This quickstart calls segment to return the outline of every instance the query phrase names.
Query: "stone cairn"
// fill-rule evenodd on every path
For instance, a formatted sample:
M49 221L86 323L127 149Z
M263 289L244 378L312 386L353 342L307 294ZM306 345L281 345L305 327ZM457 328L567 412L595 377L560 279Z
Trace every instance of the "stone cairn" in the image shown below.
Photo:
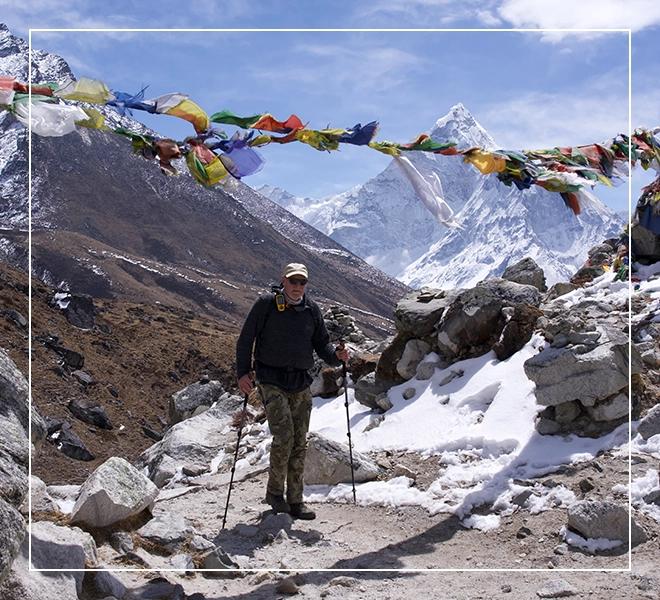
M347 308L334 305L327 310L324 315L324 319L332 341L335 342L341 340L353 343L360 343L365 340L365 336L362 331L358 329L354 318L349 313Z

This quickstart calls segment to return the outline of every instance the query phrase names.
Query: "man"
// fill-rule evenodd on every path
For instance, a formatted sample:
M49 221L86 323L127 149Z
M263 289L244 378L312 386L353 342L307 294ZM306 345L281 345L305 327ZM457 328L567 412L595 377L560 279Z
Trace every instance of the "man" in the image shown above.
M237 343L236 364L239 390L246 395L253 390L255 378L260 396L265 408L270 429L273 439L270 454L270 465L266 499L275 512L284 512L301 519L314 519L316 514L303 503L303 474L312 401L310 386L312 379L308 372L314 365L313 351L330 366L339 366L349 359L348 348L336 347L332 344L319 307L305 292L308 281L308 271L304 264L291 263L284 269L281 291L264 294L256 300L247 317Z

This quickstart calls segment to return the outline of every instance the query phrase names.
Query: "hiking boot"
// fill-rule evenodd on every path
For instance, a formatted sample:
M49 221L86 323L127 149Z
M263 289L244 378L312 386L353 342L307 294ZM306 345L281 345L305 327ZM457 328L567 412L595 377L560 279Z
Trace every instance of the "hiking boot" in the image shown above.
M303 503L291 503L290 506L290 512L293 517L298 518L305 520L312 520L316 518L316 513Z
M266 497L266 501L271 507L275 513L290 513L290 508L289 504L285 501L283 495L278 495L267 492Z

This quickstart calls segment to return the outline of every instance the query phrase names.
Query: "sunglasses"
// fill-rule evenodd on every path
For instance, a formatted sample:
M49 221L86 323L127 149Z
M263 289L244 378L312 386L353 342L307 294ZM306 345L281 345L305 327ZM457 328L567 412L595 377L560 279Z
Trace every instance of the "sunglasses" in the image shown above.
M291 277L287 279L291 285L299 285L303 286L307 285L308 281L307 279L301 279L293 277Z

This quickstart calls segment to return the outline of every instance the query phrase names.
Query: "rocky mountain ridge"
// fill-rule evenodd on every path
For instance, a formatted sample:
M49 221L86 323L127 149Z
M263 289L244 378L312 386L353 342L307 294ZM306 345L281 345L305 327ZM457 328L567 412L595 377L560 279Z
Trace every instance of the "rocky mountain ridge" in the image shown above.
M237 327L256 296L278 282L283 265L293 261L306 263L311 273L310 291L323 303L351 306L366 329L374 327L385 335L391 328L391 308L406 286L371 267L319 232L275 207L239 181L229 189L207 189L195 183L183 167L178 177L164 177L156 165L133 153L128 139L105 131L79 129L67 136L49 138L33 136L32 216L32 271L47 284L100 298L114 298L135 302L158 302L185 310L212 314ZM0 114L0 226L0 252L11 265L27 270L27 236L28 194L26 129L8 112ZM4 27L0 31L0 72L23 79L27 74L27 45ZM73 76L63 59L37 51L32 67L35 81L61 81ZM109 126L121 125L143 132L144 126L103 106ZM260 215L252 207L261 206Z

